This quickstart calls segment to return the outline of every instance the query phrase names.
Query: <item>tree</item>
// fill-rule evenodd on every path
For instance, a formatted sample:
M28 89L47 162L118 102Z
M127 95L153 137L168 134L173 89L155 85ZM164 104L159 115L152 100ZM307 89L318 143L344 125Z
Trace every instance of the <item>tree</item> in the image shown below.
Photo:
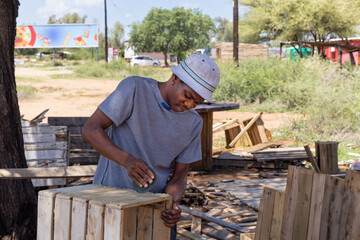
M114 28L111 30L111 34L110 38L111 46L113 47L117 47L117 48L121 47L122 44L121 39L123 38L124 34L124 28L121 24L120 22L115 22Z
M69 13L60 18L57 18L56 15L51 15L48 20L48 24L63 24L80 23L85 23L87 16L85 15L82 17L81 17L75 12L71 14Z
M240 32L245 39L257 39L260 41L267 41L277 39L292 41L319 41L323 42L328 40L333 35L348 37L353 36L356 32L355 27L360 24L359 0L344 0L340 2L332 0L305 0L301 1L295 0L238 0L241 4L252 7L249 13L244 17L240 23Z
M210 41L210 33L215 30L215 26L210 17L206 15L203 16L199 10L186 10L183 8L175 8L172 10L152 8L140 25L134 24L132 25L131 36L129 42L134 45L138 51L160 52L164 53L165 65L168 65L167 58L167 53L172 52L176 53L179 61L185 57L188 51L197 47L205 47Z
M14 43L16 32L16 18L18 14L19 0L0 0L0 97L0 168L27 168L24 151L20 115L17 96L14 69ZM36 222L37 202L35 190L30 180L0 180L0 238L7 236L12 239L35 239L36 235Z
M219 17L218 17L216 18L215 19L215 24L217 25L216 30L216 40L219 42L232 42L233 40L233 23L228 21L227 19Z

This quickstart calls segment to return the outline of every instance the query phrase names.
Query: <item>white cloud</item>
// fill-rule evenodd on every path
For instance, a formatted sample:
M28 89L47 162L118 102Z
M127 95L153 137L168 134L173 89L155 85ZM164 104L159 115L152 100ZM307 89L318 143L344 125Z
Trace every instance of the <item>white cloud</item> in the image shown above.
M200 5L197 3L190 2L188 1L184 1L186 2L181 2L180 5L181 6L185 8L185 9L189 9L200 8Z
M125 18L131 18L132 16L132 14L128 13L125 15Z
M46 0L44 6L38 9L37 13L40 17L44 18L48 18L49 16L54 14L58 16L60 16L64 15L68 13L73 13L75 12L79 14L84 14L86 13L85 9L88 7L96 5L101 5L103 2L103 0L89 0L85 1L81 0Z

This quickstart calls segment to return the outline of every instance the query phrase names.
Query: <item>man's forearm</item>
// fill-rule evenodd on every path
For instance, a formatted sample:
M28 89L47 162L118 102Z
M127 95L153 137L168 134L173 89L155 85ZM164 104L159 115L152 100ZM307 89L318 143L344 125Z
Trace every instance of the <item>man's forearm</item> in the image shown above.
M172 196L174 202L178 202L181 198L185 190L186 186L186 176L185 178L171 179L166 186L165 190L165 194L166 193Z

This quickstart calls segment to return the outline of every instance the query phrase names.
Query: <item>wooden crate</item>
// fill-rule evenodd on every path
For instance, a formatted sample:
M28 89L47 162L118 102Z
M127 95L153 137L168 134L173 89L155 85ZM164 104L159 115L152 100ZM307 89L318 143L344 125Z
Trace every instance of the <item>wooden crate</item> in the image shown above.
M170 239L170 228L166 227L160 217L162 211L171 207L172 203L172 197L166 194L138 193L132 190L112 188L93 184L79 186L39 191L38 204L37 240L94 239L115 239L120 240L124 239L155 240L165 240Z

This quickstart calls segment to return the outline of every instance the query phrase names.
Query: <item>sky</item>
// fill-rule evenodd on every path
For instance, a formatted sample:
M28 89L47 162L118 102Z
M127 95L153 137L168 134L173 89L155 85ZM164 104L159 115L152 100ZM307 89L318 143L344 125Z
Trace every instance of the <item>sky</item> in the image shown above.
M183 7L186 9L191 9L196 8L200 9L202 13L208 15L212 18L219 17L225 18L232 22L233 6L232 0L106 0L107 4L107 15L108 29L112 28L117 20L124 26L125 32L124 40L128 40L132 22L140 24L151 8L173 9L175 7ZM75 12L82 16L87 15L85 23L97 23L99 27L100 31L104 32L104 0L20 0L19 12L17 20L17 25L36 25L47 24L50 15L55 15L59 18L66 14ZM239 7L239 15L240 17L249 10L241 5Z

